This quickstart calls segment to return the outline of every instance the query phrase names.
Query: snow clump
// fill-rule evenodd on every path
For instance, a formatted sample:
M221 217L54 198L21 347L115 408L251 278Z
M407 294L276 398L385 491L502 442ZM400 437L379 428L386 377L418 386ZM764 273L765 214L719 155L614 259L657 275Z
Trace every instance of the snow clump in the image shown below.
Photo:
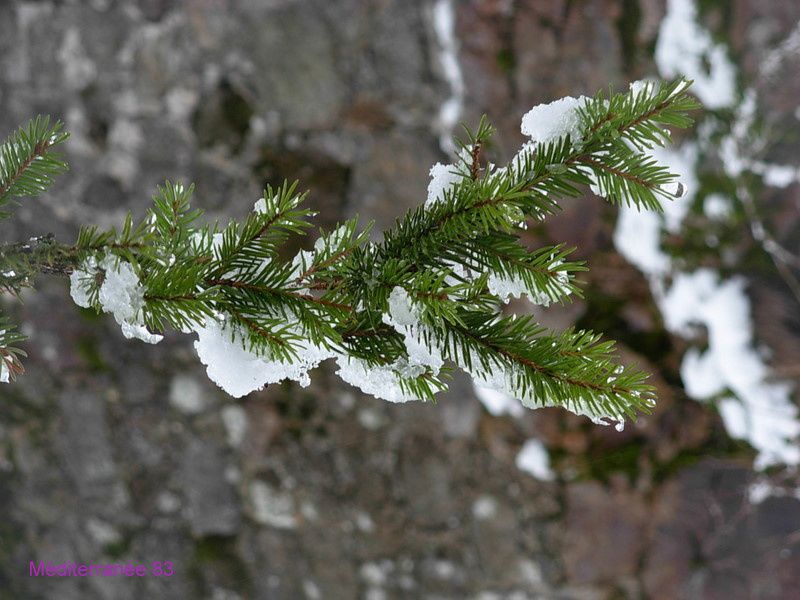
M209 378L231 396L239 398L273 383L288 379L296 380L303 388L311 384L308 371L319 365L322 361L335 356L333 352L306 341L299 341L294 345L298 356L290 362L269 359L249 350L246 346L243 334L235 329L225 318L217 319L208 317L204 326L197 327L198 340L193 344L202 363L206 365Z
M532 304L546 307L550 305L553 300L550 294L543 291L532 290L522 279L515 277L509 277L503 274L493 273L489 275L487 284L490 292L505 303L509 302L511 298L519 298L526 294ZM566 271L558 271L555 276L556 284L564 295L569 295L569 277ZM564 262L555 260L550 266L550 271L554 270Z
M582 140L583 136L581 118L578 110L589 98L582 96L578 98L568 96L550 103L535 106L523 116L521 124L521 132L535 142L542 145L556 140L568 134L573 144L579 144Z
M164 336L151 333L145 326L143 317L144 299L144 288L131 264L109 253L99 263L96 258L90 257L70 275L70 293L73 300L78 306L89 308L93 306L91 300L92 290L98 277L102 279L97 296L100 307L104 312L112 314L122 330L123 335L128 339L135 338L153 344L160 342Z
M427 208L438 202L444 200L446 192L452 190L462 178L455 166L451 164L436 163L430 170L431 180L427 189L427 199L425 205Z

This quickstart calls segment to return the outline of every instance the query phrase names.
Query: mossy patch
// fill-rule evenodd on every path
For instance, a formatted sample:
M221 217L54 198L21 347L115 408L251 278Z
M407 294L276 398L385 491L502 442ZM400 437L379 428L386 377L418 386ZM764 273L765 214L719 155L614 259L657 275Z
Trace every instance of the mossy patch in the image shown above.
M582 478L591 479L608 482L611 475L621 473L626 475L631 484L635 482L639 476L641 456L647 451L644 440L637 439L616 448L602 447L596 444L588 449L582 463Z
M499 68L505 73L512 73L516 65L516 60L512 49L508 48L503 48L496 53L496 61Z
M79 338L76 344L76 350L81 359L83 360L89 370L94 373L108 371L109 367L102 357L101 351L99 351L97 338L93 336L84 336Z
M602 331L609 338L623 343L638 353L655 362L663 358L671 351L672 347L669 336L663 328L657 326L652 330L633 331L622 316L626 300L606 294L593 287L584 288L586 310L576 324L577 329L590 329L596 331Z
M250 583L250 577L246 565L237 551L235 538L223 536L209 536L198 540L195 544L194 551L190 561L189 573L197 588L198 597L207 597L211 595L213 587L236 589L245 597L249 597L253 594Z
M638 40L638 34L641 21L641 8L639 4L639 0L623 0L620 15L616 23L620 41L623 65L626 73L630 74L634 72L640 54L640 50Z

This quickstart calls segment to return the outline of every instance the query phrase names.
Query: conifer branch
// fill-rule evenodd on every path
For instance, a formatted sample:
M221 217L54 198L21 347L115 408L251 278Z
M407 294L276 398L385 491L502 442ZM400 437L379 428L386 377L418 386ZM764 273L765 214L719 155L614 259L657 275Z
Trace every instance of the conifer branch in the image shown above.
M54 147L66 141L68 134L62 131L61 121L51 125L48 117L37 116L12 134L0 147L0 209L19 197L36 195L47 190L56 176L67 169L66 163L53 151ZM9 216L7 212L0 210L0 219Z
M0 382L7 383L23 373L24 369L19 358L26 356L25 352L13 346L24 340L24 336L17 332L9 320L4 315L0 314Z
M551 112L557 104L568 127L561 130L538 126L529 112L522 125L532 140L503 168L482 162L494 131L484 117L460 144L457 164L435 166L427 203L406 214L374 245L354 218L319 236L312 249L302 250L290 262L281 258L281 250L291 236L306 236L315 213L303 207L305 197L294 182L267 189L246 218L223 225L202 223L202 211L190 208L193 187L169 182L158 188L146 218L135 226L129 215L120 231L83 227L74 246L62 246L49 239L41 254L0 247L0 267L16 259L22 266L26 286L37 271L70 274L72 296L78 304L114 314L125 335L156 343L165 328L197 332L197 351L215 382L236 396L287 377L308 384L308 371L327 358L337 359L339 376L369 393L395 401L430 398L446 387L451 368L462 368L478 381L516 397L529 407L561 406L599 422L620 421L652 407L653 391L642 372L616 364L611 343L588 331L548 332L528 316L503 315L502 302L524 295L536 303L564 302L581 293L574 278L586 265L568 260L572 250L558 244L532 250L522 243L522 229L557 212L560 199L580 196L585 185L614 203L626 203L652 210L679 194L675 176L649 156L648 150L669 143L668 127L688 127L695 104L687 92L687 81L644 85L627 93L561 101L543 108ZM7 144L15 152L14 168L36 176L32 178L0 170L0 184L13 191L41 191L61 167L41 142L60 143L65 135L38 122ZM5 278L0 285L13 292L21 285ZM239 377L236 369L246 369L247 377Z

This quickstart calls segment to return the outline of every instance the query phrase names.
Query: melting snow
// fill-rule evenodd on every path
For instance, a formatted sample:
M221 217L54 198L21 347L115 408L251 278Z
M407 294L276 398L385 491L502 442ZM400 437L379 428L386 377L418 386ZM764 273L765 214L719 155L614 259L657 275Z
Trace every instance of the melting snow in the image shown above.
M521 132L535 142L541 144L546 144L568 134L574 144L579 143L582 138L581 120L577 110L588 98L584 96L577 98L568 96L547 104L541 104L534 107L523 116L521 124Z
M717 407L730 436L747 440L758 452L756 467L761 468L774 464L800 464L798 408L791 401L790 387L785 383L770 381L768 369L754 347L749 301L742 277L723 280L710 269L675 274L672 285L667 289L667 276L672 270L670 257L660 248L661 229L676 233L692 201L695 187L696 148L684 146L682 152L669 152L657 157L680 175L689 192L686 197L666 205L663 220L656 214L635 212L626 206L622 208L614 238L615 244L621 253L648 276L669 330L686 337L695 336L703 326L708 332L708 349L691 348L683 357L681 375L687 394L698 400L718 398ZM709 32L696 24L697 10L693 0L669 0L667 17L662 21L655 58L662 76L671 77L683 75L695 80L693 89L708 108L732 107L736 101L735 72L723 45L714 43ZM754 161L740 150L753 144L748 140L755 115L756 99L754 90L748 90L736 108L736 119L730 133L720 144L718 150L726 173L734 179L748 169L761 174L768 185L787 185L798 177L796 169ZM730 214L730 201L719 194L712 194L704 200L704 212L709 218L722 219Z
M444 363L440 350L425 341L426 327L420 323L415 309L406 291L398 286L392 290L389 300L389 311L382 320L403 335L408 358L400 358L391 365L371 366L359 359L345 356L337 356L338 369L337 374L346 382L360 389L365 393L393 402L403 402L420 399L416 396L411 394L401 388L401 380L416 377L429 370L434 374L438 373Z
M746 440L759 451L755 467L760 468L779 463L791 465L800 463L800 449L794 440L800 435L797 407L791 402L791 389L788 384L768 381L768 370L754 348L749 299L745 292L745 282L740 277L723 281L711 270L701 269L691 274L681 273L676 276L673 284L659 303L668 329L685 337L691 337L699 324L708 331L708 349L703 352L693 348L684 357L681 374L687 394L698 400L706 400L729 389L737 396L722 399L718 406L728 432L734 437Z
M74 302L80 307L87 308L91 308L90 295L90 287L97 272L97 265L96 261L93 257L89 257L80 268L74 270L70 276L70 294Z
M686 143L681 148L673 149L656 148L651 151L654 158L660 163L670 168L671 172L678 175L686 191L682 197L663 203L664 212L660 214L650 211L641 211L636 207L625 204L620 206L618 219L614 235L614 242L617 249L626 259L655 281L667 274L670 269L671 259L661 248L661 237L662 227L673 233L677 232L694 199L698 184L695 172L698 150L694 144Z
M403 391L399 382L400 377L393 366L369 366L364 361L354 358L341 356L336 359L339 366L337 374L346 382L360 389L365 393L392 402L403 402L420 399L415 396Z
M507 304L512 297L517 298L527 295L529 300L532 304L547 307L552 303L553 299L548 293L540 291L532 290L521 279L507 276L495 273L491 273L488 278L487 287L492 294ZM564 271L559 271L554 278L563 295L568 295L569 291L567 287L569 280L568 273ZM551 270L559 266L564 261L555 261L550 266Z
M466 369L473 378L476 387L486 388L511 397L519 396L519 391L514 383L518 380L517 373L513 370L504 369L496 365L491 366L489 371L485 372L480 368L480 360L478 356L471 356L472 369ZM550 400L534 397L529 390L528 395L520 397L522 405L532 409L557 406L569 410L575 414L589 418L594 424L607 426L613 423L619 432L624 425L625 418L624 414L606 413L591 407L585 407L574 404L566 406L556 404Z
M135 319L140 312L144 304L144 290L131 264L117 259L112 255L107 255L100 265L106 271L99 292L99 300L104 311L112 313L119 323Z
M239 447L244 440L248 424L246 413L242 407L238 405L229 405L222 408L221 415L226 431L228 441L231 446Z
M446 165L441 163L436 163L430 170L431 181L429 183L427 190L426 208L437 202L443 200L446 192L454 188L461 179L456 167L450 164Z
M144 325L142 314L144 303L144 289L131 264L110 254L99 262L91 256L70 275L70 294L76 304L85 308L91 307L90 292L96 276L103 270L103 279L98 295L100 306L104 312L111 313L121 327L123 335L129 339L136 338L151 344L159 343L164 337L150 332Z
M537 439L529 439L524 444L520 451L517 455L515 461L516 465L519 469L528 473L538 480L545 481L551 481L556 477L550 466L549 454L542 442Z
M762 479L751 484L747 491L748 495L748 499L751 504L758 504L771 497L786 497L790 496L800 500L800 488L790 489L779 487L768 480Z
M209 378L234 398L238 398L276 382L286 379L298 381L304 387L310 384L309 371L325 359L332 357L334 353L310 344L302 345L297 349L298 357L291 362L276 361L257 355L244 347L242 335L238 332L232 331L225 323L208 317L205 325L197 328L198 340L193 344L202 363L206 365Z
M728 57L725 46L714 42L710 33L697 23L697 9L694 0L669 0L666 17L661 22L655 54L655 59L661 74L669 79L683 75L694 81L693 89L705 106L712 109L731 107L736 101L736 75L734 67Z
M456 146L452 137L453 130L457 125L462 113L465 93L465 83L458 59L458 42L456 34L455 11L453 5L453 0L437 0L433 7L432 13L434 30L439 47L439 53L438 58L444 77L450 88L451 95L440 107L437 126L440 132L440 146L444 152L454 155L456 151Z
M125 322L120 324L123 335L126 339L138 339L150 344L157 344L163 339L163 335L151 333L144 325Z
M441 352L436 346L429 342L433 341L428 334L428 328L419 322L417 313L408 294L402 287L396 286L391 292L389 300L389 313L383 316L383 322L393 327L396 331L404 336L404 342L409 359L405 365L402 361L394 367L404 376L419 376L429 368L434 375L438 374L444 363Z
M521 417L524 412L522 405L517 399L510 395L493 388L473 382L474 391L477 397L491 415L496 416L507 414L513 417Z
M704 214L709 218L715 220L723 220L731 215L732 208L730 199L719 193L714 193L708 195L703 202L703 206Z
M292 529L296 527L297 521L295 514L294 503L291 496L274 489L260 479L250 483L249 492L254 519L260 523L279 529Z

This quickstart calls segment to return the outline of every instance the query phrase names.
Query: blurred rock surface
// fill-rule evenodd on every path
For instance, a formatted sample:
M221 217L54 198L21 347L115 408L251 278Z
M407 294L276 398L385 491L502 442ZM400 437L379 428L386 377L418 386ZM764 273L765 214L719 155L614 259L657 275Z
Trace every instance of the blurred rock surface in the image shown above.
M661 402L654 413L620 434L552 409L526 414L522 420L489 416L460 378L438 404L396 406L362 397L322 369L309 389L277 385L235 403L205 381L187 336L171 334L155 348L123 339L114 323L85 315L70 303L64 283L48 281L15 312L30 332L28 374L0 393L0 599L187 598L240 599L521 598L793 598L800 587L800 501L788 494L756 503L749 500L751 453L726 438L715 412L684 398L677 373L682 345L663 332L643 277L612 251L613 210L593 197L566 202L563 213L530 239L568 241L591 261L592 300L541 317L558 328L575 321L625 338L624 357L655 371ZM155 0L31 1L0 2L0 131L6 132L38 111L63 118L74 136L66 149L72 169L44 200L24 203L13 222L0 223L0 237L15 240L46 231L71 240L80 224L118 225L127 209L141 217L156 184L166 177L199 183L194 201L215 219L246 214L265 183L300 177L325 227L354 214L377 221L377 233L424 198L429 166L444 157L433 128L438 108L451 92L439 71L429 3L418 0ZM519 144L518 117L532 105L562 95L588 93L654 72L649 57L665 7L661 0L533 1L465 0L457 2L457 30L467 89L464 118L471 123L484 111L498 127L496 154L507 159ZM800 64L790 53L776 59L774 76L787 85L779 94L757 67L788 36L799 17L796 2L739 1L713 4L708 18L722 18L745 72L768 98L769 127L793 132ZM29 560L113 562L173 561L175 576L127 581L29 578ZM756 325L770 344L782 344L783 332L760 307L771 306L796 328L781 282L773 279L756 294ZM533 435L545 440L558 481L538 482L514 466L516 451ZM797 248L797 186L775 193L774 225L783 242ZM787 135L778 140L773 154L799 156L797 140Z

